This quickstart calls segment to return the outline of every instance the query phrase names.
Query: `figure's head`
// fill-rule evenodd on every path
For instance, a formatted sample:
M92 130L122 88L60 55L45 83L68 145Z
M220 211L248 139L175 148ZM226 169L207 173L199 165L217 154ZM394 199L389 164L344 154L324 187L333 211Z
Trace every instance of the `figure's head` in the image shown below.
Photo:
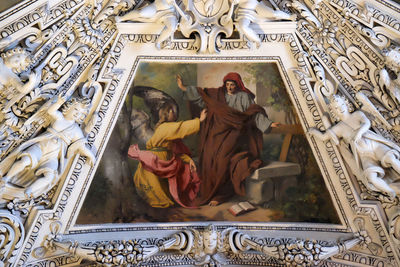
M159 110L159 114L158 112L159 118L159 122L156 124L159 124L165 122L172 122L177 120L177 114L175 114L174 107L174 105L168 102L167 102L163 104Z
M348 114L349 114L349 104L344 97L343 97L339 95L333 95L329 97L329 106L331 111L331 115L336 119L341 119Z
M240 74L239 74L235 72L230 72L223 78L224 86L228 94L234 94L240 91L246 92L247 93L253 98L255 97L253 93L245 87L241 77Z
M1 56L5 65L13 71L13 72L18 74L24 71L29 67L32 62L32 60L30 55L25 49L18 47L17 47L1 54Z
M214 254L217 247L218 235L214 226L213 225L209 225L206 229L206 231L204 231L203 236L204 252L207 254Z
M227 93L231 95L236 93L238 89L237 87L237 83L236 82L231 80L227 80L226 82L225 80L225 86Z
M89 99L85 97L75 97L70 100L67 101L63 106L61 110L63 114L65 119L69 120L73 120L79 124L83 123L83 122L88 114L90 109L91 103L90 99Z
M400 47L396 47L398 48L392 49L383 53L385 57L386 65L389 68L395 72L398 73L400 72Z

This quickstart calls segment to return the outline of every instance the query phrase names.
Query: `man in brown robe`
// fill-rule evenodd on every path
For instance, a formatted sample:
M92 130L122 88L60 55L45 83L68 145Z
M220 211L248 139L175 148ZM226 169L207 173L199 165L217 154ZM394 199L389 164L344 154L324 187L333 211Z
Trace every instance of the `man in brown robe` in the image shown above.
M262 132L268 131L270 127L278 127L280 123L274 123L269 120L263 108L253 102L254 95L245 87L239 74L235 73L228 73L224 78L224 85L218 88L198 88L184 86L179 75L177 80L179 88L186 92L187 98L200 106L208 108L208 116L201 126L200 133L200 175L201 179L200 204L208 203L213 206L225 201L235 193L239 195L245 195L244 180L263 164L259 157L262 149Z

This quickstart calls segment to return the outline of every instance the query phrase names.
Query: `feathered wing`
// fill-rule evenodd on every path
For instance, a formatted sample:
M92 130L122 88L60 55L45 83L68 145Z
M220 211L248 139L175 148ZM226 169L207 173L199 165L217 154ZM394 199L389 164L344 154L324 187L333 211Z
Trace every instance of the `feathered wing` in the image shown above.
M150 117L145 111L133 108L131 112L130 119L130 124L133 134L134 137L138 140L138 144L141 145L145 145L148 140L150 139L154 132L150 125Z
M365 113L367 117L372 116L372 117L377 119L384 125L389 129L393 128L392 127L383 116L375 106L368 98L365 94L360 91L356 94L357 99L362 103L361 110Z
M145 101L146 106L150 108L151 116L156 123L159 119L159 115L158 114L160 109L165 103L169 103L173 106L174 112L178 117L179 111L178 105L174 99L169 95L162 91L152 87L144 86L134 86L130 89L133 91L133 95L141 98ZM149 138L153 135L153 130L150 124L150 116L142 110L132 108L130 123L135 137L140 144L145 144Z
M152 116L156 120L154 121L158 121L158 112L162 105L166 103L171 103L174 108L174 112L178 117L179 113L179 110L177 102L169 95L162 91L152 87L142 86L134 86L132 89L134 95L140 97L144 99L146 105L150 108Z
M228 228L223 230L220 234L218 240L218 251L222 252L227 251L229 251L230 247L229 240L229 236L231 232L232 231L236 229L231 227L230 227Z
M204 255L203 250L204 248L203 237L202 233L195 229L191 229L191 231L194 237L194 242L192 252L193 253L196 260L201 260Z

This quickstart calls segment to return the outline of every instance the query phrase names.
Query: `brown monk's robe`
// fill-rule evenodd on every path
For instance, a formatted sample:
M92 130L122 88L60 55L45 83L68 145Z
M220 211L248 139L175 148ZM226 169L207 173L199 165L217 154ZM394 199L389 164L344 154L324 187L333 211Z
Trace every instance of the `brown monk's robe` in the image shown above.
M225 99L225 89L221 87L216 89L197 89L202 98L207 108L207 118L203 123L200 130L200 177L201 181L200 198L200 204L205 204L212 200L220 202L224 202L235 193L239 195L245 195L244 180L252 174L252 172L261 166L263 162L259 158L262 147L262 133L256 126L254 119L255 115L260 112L266 115L264 110L260 105L253 104L243 113L228 106Z

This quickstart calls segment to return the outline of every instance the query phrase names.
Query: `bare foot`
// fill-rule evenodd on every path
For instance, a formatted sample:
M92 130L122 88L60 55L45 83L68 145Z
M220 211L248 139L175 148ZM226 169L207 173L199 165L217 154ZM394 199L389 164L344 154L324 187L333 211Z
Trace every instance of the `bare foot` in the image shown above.
M211 206L216 206L220 204L218 201L213 200L211 201L210 201L208 205Z

